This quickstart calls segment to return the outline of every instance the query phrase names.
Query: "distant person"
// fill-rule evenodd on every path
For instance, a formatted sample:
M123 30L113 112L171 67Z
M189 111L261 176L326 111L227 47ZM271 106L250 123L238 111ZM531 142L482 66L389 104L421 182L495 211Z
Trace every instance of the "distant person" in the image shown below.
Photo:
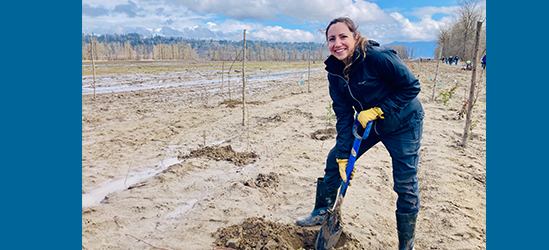
M459 57L457 56L454 57L455 65L459 64L458 63Z
M483 69L485 69L486 65L486 55L485 53L481 60L481 64Z
M451 55L449 58L449 64L451 65L453 62L453 58Z
M346 170L348 161L354 141L353 128L355 116L360 124L357 133L362 134L368 122L373 121L370 134L362 143L356 155L357 159L379 142L383 143L392 158L393 188L397 195L395 216L400 250L409 250L413 249L416 220L420 206L418 181L417 177L420 143L422 136L424 111L417 96L420 91L420 82L392 48L383 48L360 34L353 21L345 16L331 20L325 31L328 47L331 54L325 62L328 74L329 90L333 109L337 118L336 127L337 134L335 146L331 149L327 157L324 177L317 180L315 205L312 212L297 219L296 224L300 226L322 225L328 211L335 203L340 185L352 179L353 173L347 181Z

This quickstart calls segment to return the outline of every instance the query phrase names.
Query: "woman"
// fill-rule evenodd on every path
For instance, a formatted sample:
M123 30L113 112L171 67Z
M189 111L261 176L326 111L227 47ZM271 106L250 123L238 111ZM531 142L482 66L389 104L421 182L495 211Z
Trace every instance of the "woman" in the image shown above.
M316 200L313 212L300 218L295 222L301 226L321 225L328 209L333 206L342 180L347 182L345 172L354 139L352 129L356 111L358 120L362 126L362 132L370 120L374 122L369 136L362 142L358 152L357 158L380 141L385 145L392 159L394 190L398 195L396 206L396 215L399 243L399 249L413 249L415 224L420 205L418 182L417 177L420 142L422 135L424 111L417 96L420 91L419 81L399 58L394 50L387 48L382 48L376 43L362 36L351 19L343 17L332 20L325 31L331 55L325 62L328 75L330 95L333 101L332 105L337 118L336 128L337 132L336 144L328 154L324 177L317 180Z

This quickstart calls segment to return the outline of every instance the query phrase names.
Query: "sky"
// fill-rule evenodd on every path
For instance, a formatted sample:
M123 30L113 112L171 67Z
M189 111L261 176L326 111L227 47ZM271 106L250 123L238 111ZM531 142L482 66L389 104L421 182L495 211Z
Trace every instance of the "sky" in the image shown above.
M394 42L419 42L434 41L439 27L452 21L452 14L457 8L457 0L372 0L368 1L356 0L82 0L82 34L122 34L134 32L149 36L154 35L161 35L203 39L242 41L244 28L246 30L246 40L277 42L312 42L325 43L323 30L331 20L337 17L346 16L352 18L359 28L361 34L382 44L388 44Z

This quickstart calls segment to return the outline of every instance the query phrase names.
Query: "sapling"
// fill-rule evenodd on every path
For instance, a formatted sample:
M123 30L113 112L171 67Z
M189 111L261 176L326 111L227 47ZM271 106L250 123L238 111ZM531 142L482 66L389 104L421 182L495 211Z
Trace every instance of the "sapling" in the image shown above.
M332 126L332 120L335 119L336 119L336 117L331 104L329 106L325 107L327 111L326 118L327 122L327 126Z

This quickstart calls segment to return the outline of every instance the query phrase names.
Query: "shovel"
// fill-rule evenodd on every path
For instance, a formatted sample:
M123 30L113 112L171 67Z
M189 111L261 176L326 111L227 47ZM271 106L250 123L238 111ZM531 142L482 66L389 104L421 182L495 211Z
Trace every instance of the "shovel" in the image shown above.
M358 151L362 140L366 139L369 135L372 124L372 121L368 122L362 137L357 134L357 127L362 125L355 118L353 129L353 133L355 138L346 169L347 182L342 182L340 190L333 208L327 210L327 215L323 222L316 240L315 247L316 250L325 250L332 249L338 241L342 232L343 226L344 224L341 219L341 207L350 179L351 172L353 171Z

